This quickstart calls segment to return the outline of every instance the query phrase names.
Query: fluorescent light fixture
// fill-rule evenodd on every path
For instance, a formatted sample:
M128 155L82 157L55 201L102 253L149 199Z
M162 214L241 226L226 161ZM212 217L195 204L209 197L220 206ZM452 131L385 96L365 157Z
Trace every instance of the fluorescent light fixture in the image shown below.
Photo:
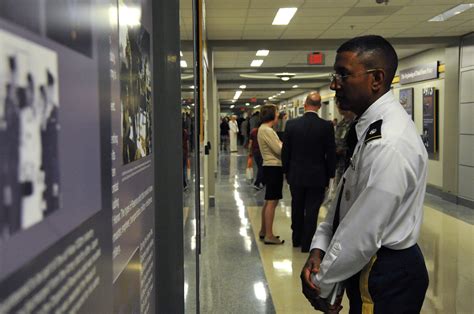
M190 105L193 107L196 105L193 103Z
M190 88L193 89L196 87L193 85L191 85Z
M288 25L291 20L296 12L298 8L292 7L290 8L280 8L275 16L274 21L273 19L272 25Z
M260 107L260 106L261 105L257 105L252 108L256 109Z
M260 59L256 59L252 61L250 66L253 67L260 67L263 63L264 60Z
M180 52L180 56L183 57L183 54L181 50Z
M298 85L293 85L292 88L298 88Z
M187 63L186 60L181 60L180 63L181 68L186 68L187 67Z
M246 104L245 102L245 106L249 106L251 104L247 102Z
M245 89L246 87L246 85L240 85L239 88L241 89Z
M284 94L285 92L286 91L281 91L280 94Z
M286 81L290 80L290 77L286 76L282 76L281 79L281 80Z
M268 55L270 51L268 50L258 50L256 54L256 56L268 56Z
M236 106L234 105L232 105L231 104L230 109L232 109Z
M237 90L235 93L234 97L232 98L235 100L239 99L240 95L241 97L242 91L243 90Z
M430 19L429 22L442 22L447 20L450 18L462 13L463 12L470 9L474 7L474 3L470 3L468 4L461 4L454 7Z

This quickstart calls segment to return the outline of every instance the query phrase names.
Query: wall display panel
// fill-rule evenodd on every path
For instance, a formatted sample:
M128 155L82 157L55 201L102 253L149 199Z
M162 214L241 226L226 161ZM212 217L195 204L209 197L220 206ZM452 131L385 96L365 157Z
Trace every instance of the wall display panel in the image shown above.
M430 159L437 159L438 145L438 120L437 113L438 115L437 96L436 90L433 86L429 88L424 88L423 91L423 131L422 136L423 142L427 150Z
M116 35L112 37L111 63L113 76L111 86L112 104L111 108L112 138L112 187L113 263L114 307L119 313L123 310L128 313L136 311L143 313L154 312L154 270L153 263L155 254L154 243L153 167L151 151L152 136L151 47L151 25L146 24L151 20L147 15L152 13L147 8L151 2L145 1L119 0L118 5L118 22Z
M401 89L399 93L400 93L399 100L401 104L408 114L414 119L414 107L413 109L414 102L413 104L414 97L413 99L414 92L413 88L408 88L404 89Z
M0 100L0 135L2 139L0 177L0 285L0 312L103 312L112 307L112 295L109 291L112 280L111 260L112 248L111 232L110 187L104 179L104 173L110 173L110 153L110 130L104 129L104 125L110 125L110 113L105 110L110 102L108 73L110 68L107 62L109 50L107 39L110 30L106 23L93 21L109 21L103 9L110 2L98 1L92 2L74 1L77 16L83 23L81 29L88 30L89 39L86 45L82 42L71 49L72 43L67 43L56 36L49 36L50 32L59 34L68 29L59 14L49 15L52 1L2 1L0 19ZM73 1L64 1L57 9L66 15ZM82 46L87 47L87 54L80 50Z
M154 312L154 255L153 170L151 158L151 37L149 25L142 25L142 20L151 21L150 1L70 0L12 1L0 1L0 141L0 309L0 313L21 312L76 312L83 313Z

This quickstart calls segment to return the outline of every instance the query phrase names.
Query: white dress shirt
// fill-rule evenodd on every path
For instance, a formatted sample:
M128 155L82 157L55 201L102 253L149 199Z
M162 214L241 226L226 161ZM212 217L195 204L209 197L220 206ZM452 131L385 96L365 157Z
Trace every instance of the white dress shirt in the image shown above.
M423 213L423 204L426 186L427 168L427 152L412 120L390 90L372 104L361 116L356 127L358 142L353 155L351 163L344 175L345 180L340 208L340 224L333 236L332 227L338 198L332 203L325 220L318 227L312 242L311 249L318 248L326 252L315 281L321 289L321 297L328 297L335 283L346 280L361 270L381 246L396 250L404 249L416 245L422 223ZM372 123L382 119L381 137L365 142L366 137ZM339 195L342 185L342 179L335 195Z

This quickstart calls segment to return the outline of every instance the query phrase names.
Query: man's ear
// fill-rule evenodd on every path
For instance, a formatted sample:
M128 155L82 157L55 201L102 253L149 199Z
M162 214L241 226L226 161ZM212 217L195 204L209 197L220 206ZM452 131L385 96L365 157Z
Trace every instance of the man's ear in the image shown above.
M377 69L377 70L371 73L373 78L372 82L372 86L371 84L373 90L376 91L383 89L384 89L385 83L385 77L386 75L385 70L381 69Z

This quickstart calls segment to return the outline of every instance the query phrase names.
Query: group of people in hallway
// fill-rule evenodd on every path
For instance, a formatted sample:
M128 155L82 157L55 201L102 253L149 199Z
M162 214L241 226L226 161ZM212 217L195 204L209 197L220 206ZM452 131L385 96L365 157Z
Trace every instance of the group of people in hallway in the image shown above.
M290 187L292 243L294 247L300 247L302 252L309 252L309 256L301 272L302 292L314 308L327 313L340 313L344 290L349 299L350 313L420 313L429 281L424 258L417 243L422 223L427 171L427 152L413 122L390 90L398 64L398 57L392 45L382 37L372 35L354 38L344 43L337 51L330 87L335 92L336 104L343 119L334 127L332 122L321 119L318 115L322 97L316 92L309 93L304 104L305 115L288 121L281 140L272 127L279 121L276 105L264 105L259 114L261 125L249 132L249 152L259 167L256 184L265 183L265 201L262 209L259 235L265 244L276 245L285 243L274 232L272 226L276 208L282 196L284 175ZM323 222L316 226L319 210L332 177L337 185Z

